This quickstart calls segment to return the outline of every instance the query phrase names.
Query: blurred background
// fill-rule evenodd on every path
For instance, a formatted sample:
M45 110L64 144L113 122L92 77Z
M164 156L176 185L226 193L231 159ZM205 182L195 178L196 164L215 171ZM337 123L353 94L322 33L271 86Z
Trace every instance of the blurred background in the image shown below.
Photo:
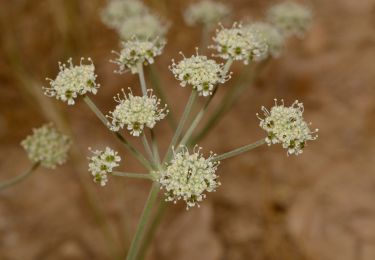
M274 98L284 98L288 105L297 99L305 104L305 119L320 129L318 140L309 143L301 156L288 156L280 146L262 147L221 164L219 171L222 186L198 207L186 211L183 203L169 205L146 258L154 260L214 260L218 259L239 260L295 260L375 260L375 174L374 170L375 138L375 0L312 0L303 2L311 7L314 13L314 25L304 38L290 40L280 58L272 60L262 71L254 84L250 84L245 92L217 126L200 144L207 151L211 150L221 153L265 136L255 115L262 105L272 106ZM47 85L46 77L54 78L59 69L56 62L90 56L94 61L101 86L98 95L92 97L105 114L115 106L112 97L122 88L139 88L137 75L127 73L122 75L114 74L115 65L108 62L113 56L110 51L119 49L119 36L100 21L100 12L107 2L100 0L0 0L0 181L16 176L27 169L30 163L19 143L32 129L53 120L63 132L71 134L75 139L73 152L67 164L55 170L39 169L32 177L0 194L0 259L113 259L126 252L150 186L146 181L114 178L103 188L92 182L92 177L87 170L88 146L100 149L108 145L119 151L123 159L121 170L142 172L142 168L120 145L82 101L72 107L44 96L41 87ZM163 54L156 59L156 68L163 82L163 88L175 113L180 114L189 94L188 88L181 88L168 69L172 58L180 59L179 50L190 56L201 41L201 27L186 27L181 14L192 1L162 0L148 0L146 4L171 22L167 45ZM248 18L262 19L267 9L277 1L265 0L233 0L227 3L233 8L232 21ZM165 121L155 128L162 147L166 149L172 133ZM231 80L212 102L215 107L232 83ZM233 67L233 81L243 66L238 62Z

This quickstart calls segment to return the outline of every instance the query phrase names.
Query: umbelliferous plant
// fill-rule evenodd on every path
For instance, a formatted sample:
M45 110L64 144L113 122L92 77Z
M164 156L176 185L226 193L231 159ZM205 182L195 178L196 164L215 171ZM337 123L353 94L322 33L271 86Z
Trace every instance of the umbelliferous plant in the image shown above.
M49 87L44 88L45 94L72 105L82 99L104 125L145 168L145 173L118 172L114 170L122 161L117 151L107 147L103 150L91 150L92 155L88 157L88 168L95 182L101 186L110 185L110 177L115 176L144 179L153 182L126 259L138 259L147 231L147 227L152 218L151 211L160 193L163 201L176 203L182 201L188 209L201 205L210 192L220 189L219 174L218 170L221 162L232 157L240 155L262 145L281 144L288 155L298 155L302 153L308 142L317 139L317 130L312 130L303 117L304 105L297 100L288 107L282 100L269 109L261 108L263 115L258 115L260 128L266 132L265 138L221 154L213 152L205 153L198 143L204 134L196 131L219 89L232 77L230 70L233 63L239 61L245 65L254 64L259 65L266 61L280 56L288 36L294 35L302 36L309 27L311 16L309 9L294 3L285 3L272 7L268 12L268 21L245 24L235 22L229 28L219 24L211 44L207 47L213 51L212 58L200 53L197 48L195 53L187 57L181 52L182 58L178 61L173 59L169 68L176 79L176 84L184 88L190 95L176 127L172 125L174 132L167 150L160 151L154 129L165 119L172 116L174 111L162 96L158 97L146 83L144 67L152 65L157 57L162 54L166 41L168 23L154 14L143 4L136 0L111 0L102 14L103 21L110 27L116 30L122 40L120 52L116 52L112 62L118 66L115 72L122 73L130 72L139 76L139 96L130 88L121 90L114 98L113 110L103 113L90 98L89 94L97 94L100 88L95 71L95 67L90 58L82 59L76 66L70 58L67 64L59 63L59 72L55 78L49 80ZM39 165L52 167L65 161L67 151L70 144L68 138L55 131L50 124L34 131L33 136L27 138L22 144L34 165L32 172ZM209 1L202 1L189 8L184 15L189 25L203 24L209 28L229 15L230 9L222 4ZM233 99L233 93L238 93L238 89L230 90L215 112L208 116L208 125L204 125L202 129L203 133L211 131L211 127L230 106ZM199 98L203 100L200 110L193 116L193 108ZM144 145L144 153L135 148L131 143L139 141Z

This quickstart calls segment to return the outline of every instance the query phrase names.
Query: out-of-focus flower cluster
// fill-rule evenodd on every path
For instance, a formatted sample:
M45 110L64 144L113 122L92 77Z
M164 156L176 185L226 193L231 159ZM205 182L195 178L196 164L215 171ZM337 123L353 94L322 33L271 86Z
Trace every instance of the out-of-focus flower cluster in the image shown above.
M200 95L206 96L211 95L215 87L219 84L223 83L230 78L230 77L224 69L223 64L219 64L215 61L197 53L189 58L184 58L177 64L173 59L170 69L176 78L181 82L180 84L183 88L188 84L198 91Z
M283 34L288 35L296 35L300 37L304 35L306 31L310 28L312 20L312 14L310 9L303 5L293 2L286 2L275 5L268 10L267 15L268 20L280 30Z
M119 162L121 161L121 158L116 151L108 147L106 147L105 151L103 151L97 150L93 151L89 148L90 150L93 154L93 156L89 157L89 170L94 177L94 182L98 183L102 186L105 186L108 181L108 173L111 173L115 167L119 166Z
M163 39L168 29L168 24L159 17L153 14L141 1L135 0L110 0L102 13L102 19L105 24L117 31L121 39L128 40L134 37L138 38L140 40L153 40L156 38Z
M262 22L256 22L248 25L244 26L244 30L255 31L259 34L259 36L263 38L268 46L268 54L275 58L279 56L281 52L284 45L285 39L284 37L278 29L274 26L270 24Z
M187 24L190 25L202 24L209 27L216 25L218 22L222 21L229 16L230 12L230 8L226 5L222 3L209 0L204 0L191 5L190 5L184 13L184 18Z
M165 106L164 108L159 108L160 104L160 100L156 96L152 94L152 90L148 91L149 95L139 96L134 96L131 91L127 95L123 89L123 97L122 99L118 93L114 99L118 104L114 110L115 111L110 112L110 116L107 117L111 119L110 129L113 131L118 131L126 126L127 128L133 136L138 136L142 133L145 126L149 128L153 128L155 126L156 122L161 120L166 117L168 111Z
M72 59L68 59L68 65L63 63L59 62L59 72L55 80L49 79L50 83L50 87L48 88L44 87L45 95L50 97L54 97L59 100L66 102L70 105L75 104L75 99L79 96L87 94L85 93L90 93L97 94L97 89L101 86L95 82L97 77L95 73L95 67L90 58L86 59L91 63L89 64L83 64L84 58L81 58L80 65L73 65Z
M175 203L179 200L185 200L187 207L187 209L196 205L205 198L206 198L205 192L213 192L220 184L216 172L219 162L215 162L211 160L213 155L212 153L208 159L204 158L201 152L201 148L195 148L191 155L186 147L180 147L180 151L174 154L174 157L164 170L161 170L159 180L161 186L165 191L166 201L174 201Z
M33 134L26 137L21 143L22 146L25 150L30 160L35 163L41 163L42 167L50 168L54 169L57 165L63 164L66 160L68 152L71 146L71 139L67 136L62 134L54 128L53 123L48 124L41 126L43 127L33 129Z
M312 132L308 126L312 123L308 123L304 120L303 115L304 108L302 103L296 101L289 107L284 106L284 101L279 106L275 98L275 105L268 111L264 106L262 108L265 118L261 118L257 115L260 120L260 127L266 131L268 135L267 136L266 141L268 145L280 143L282 144L283 148L287 149L287 153L297 155L302 153L307 141L314 140L317 138L317 133L318 129Z

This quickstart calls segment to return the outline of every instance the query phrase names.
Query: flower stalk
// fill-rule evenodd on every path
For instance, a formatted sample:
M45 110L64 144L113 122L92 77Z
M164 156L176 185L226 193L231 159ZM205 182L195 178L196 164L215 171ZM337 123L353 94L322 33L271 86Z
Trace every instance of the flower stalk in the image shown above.
M29 170L28 170L22 174L4 182L0 183L0 191L1 191L16 184L17 184L25 179L37 170L40 165L40 162L36 162L31 166Z
M266 142L265 139L261 139L261 140L255 142L238 148L220 155L216 156L212 158L212 161L220 161L234 157L246 152L247 152L260 146L267 143Z

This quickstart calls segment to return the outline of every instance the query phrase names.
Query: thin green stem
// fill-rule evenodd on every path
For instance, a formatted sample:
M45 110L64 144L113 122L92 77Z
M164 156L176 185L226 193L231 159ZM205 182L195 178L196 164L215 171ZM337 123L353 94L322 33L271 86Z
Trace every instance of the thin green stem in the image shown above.
M120 141L131 154L143 165L148 169L151 170L152 168L149 161L135 148L118 132L112 132ZM98 108L88 96L84 96L83 99L88 106L96 115L107 128L109 124L109 123L105 116L102 113Z
M161 86L161 83L157 73L156 72L154 66L149 66L148 74L152 84L152 86L155 91L157 96L161 99L162 103L167 105L168 107L170 103L169 103L167 98ZM167 119L170 126L173 130L176 129L177 125L175 118L173 114L173 111L169 111L169 112L167 115Z
M104 114L100 111L93 101L87 96L85 95L83 98L83 99L88 106L95 114L106 127L110 126L109 125L109 123L107 119Z
M147 138L146 134L143 132L141 137L143 145L151 161L155 162L155 159L152 151Z
M122 172L116 171L114 171L110 174L112 175L122 177L136 178L140 179L144 179L153 180L153 178L150 174L134 173Z
M251 144L246 145L233 150L220 155L216 156L212 158L212 161L219 161L227 159L241 154L251 150L260 146L266 143L265 139L261 139L261 140L255 142Z
M175 146L180 136L183 129L183 127L187 120L192 108L197 96L197 91L193 90L192 90L191 94L187 103L184 111L181 118L177 128L174 134L171 142L169 146L166 154L163 161L165 162L171 156L173 147Z
M148 222L151 215L152 209L157 199L160 188L158 183L154 182L149 193L149 195L145 205L143 211L136 229L136 231L130 246L126 260L133 260L137 259L138 251L139 253L140 243L144 236L146 230L146 226Z
M145 79L144 74L143 64L139 63L138 64L137 66L139 78L141 86L142 92L142 93L144 96L147 95L147 88Z
M139 259L142 260L145 258L146 254L151 243L153 239L158 227L167 207L167 203L163 198L159 203L159 205L153 219L152 220L147 230L141 245L140 248L139 253Z
M151 138L152 148L153 154L157 164L160 164L160 157L159 153L158 144L156 138L155 133L153 129L152 128L150 132Z
M40 165L40 163L38 162L32 165L29 170L20 175L17 176L9 180L5 181L1 183L0 184L0 191L1 191L22 181L32 174Z

